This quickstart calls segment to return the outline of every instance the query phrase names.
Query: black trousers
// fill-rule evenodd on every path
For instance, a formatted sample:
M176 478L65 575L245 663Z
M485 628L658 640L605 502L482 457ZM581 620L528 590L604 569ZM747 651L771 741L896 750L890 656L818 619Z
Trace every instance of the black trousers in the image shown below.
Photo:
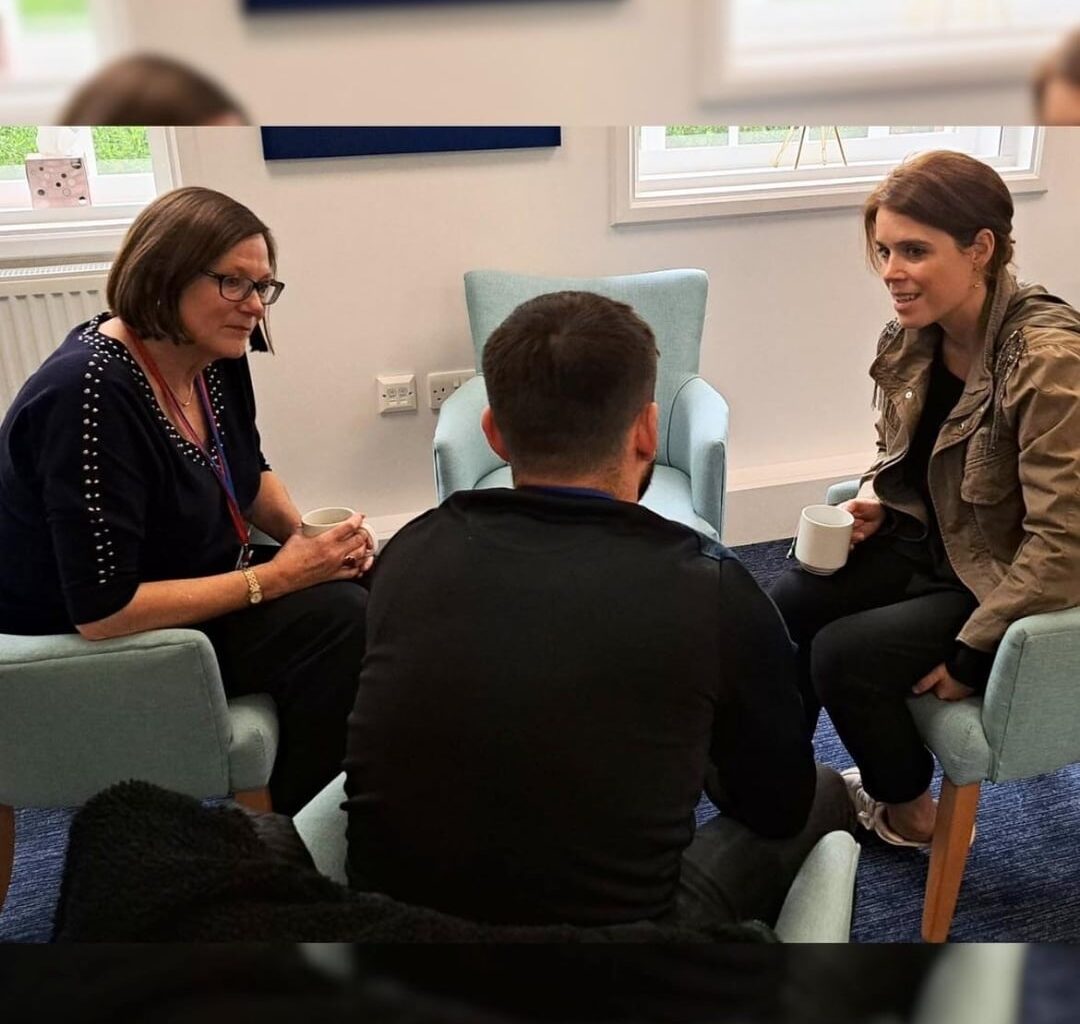
M292 816L340 772L344 756L347 718L354 703L365 646L365 613L368 591L350 580L322 584L197 625L208 636L216 652L227 696L232 697L253 693L268 693L276 702L280 728L279 749L269 784L274 810Z
M951 654L957 632L977 606L976 598L960 583L939 570L927 546L876 535L856 546L845 566L830 577L813 576L796 566L784 573L770 591L798 648L799 675L808 732L813 733L820 707L825 707L844 745L860 769L866 791L875 798L894 804L914 800L929 787L934 761L923 744L906 704L914 684ZM938 700L932 693L919 699Z

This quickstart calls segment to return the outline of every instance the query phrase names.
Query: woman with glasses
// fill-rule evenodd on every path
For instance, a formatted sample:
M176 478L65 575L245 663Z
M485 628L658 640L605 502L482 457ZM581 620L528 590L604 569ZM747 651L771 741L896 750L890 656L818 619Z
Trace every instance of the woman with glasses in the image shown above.
M359 515L315 538L300 534L298 510L261 452L246 349L268 348L263 318L285 287L274 279L277 251L270 231L250 210L225 195L203 188L183 188L159 197L136 218L110 270L107 294L110 309L75 327L22 388L0 426L0 632L33 635L76 631L93 640L159 628L189 626L205 631L215 648L228 696L265 691L276 700L281 728L279 752L269 787L276 810L294 813L338 772L363 649L366 591L354 582L371 564L371 541ZM251 544L252 525L282 544L259 550Z

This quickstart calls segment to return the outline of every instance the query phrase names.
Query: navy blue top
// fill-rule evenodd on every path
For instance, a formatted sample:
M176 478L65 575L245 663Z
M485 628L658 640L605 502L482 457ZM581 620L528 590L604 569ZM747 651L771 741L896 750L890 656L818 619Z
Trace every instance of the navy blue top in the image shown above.
M182 437L160 409L145 375L123 344L101 333L97 327L112 314L102 313L72 330L21 389L0 426L0 633L37 634L73 631L74 625L96 621L120 610L131 600L140 582L198 577L228 571L236 566L240 548L222 490L203 451ZM205 377L241 507L246 510L257 496L261 472L268 468L261 451L247 358L217 361L205 370Z

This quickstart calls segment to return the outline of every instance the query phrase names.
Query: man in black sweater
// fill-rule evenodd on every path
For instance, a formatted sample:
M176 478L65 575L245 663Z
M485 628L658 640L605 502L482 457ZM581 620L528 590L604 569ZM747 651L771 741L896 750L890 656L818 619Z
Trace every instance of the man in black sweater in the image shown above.
M657 448L656 349L651 329L628 306L590 293L562 292L525 302L493 333L484 351L483 368L490 404L482 423L490 445L512 466L515 488L460 492L401 530L386 547L371 580L367 653L351 723L346 761L350 884L465 917L489 922L607 924L648 919L702 927L754 918L772 924L803 857L824 833L852 827L850 807L838 775L816 765L803 729L792 647L775 607L729 550L636 504L649 482ZM703 787L722 814L695 832L694 810Z

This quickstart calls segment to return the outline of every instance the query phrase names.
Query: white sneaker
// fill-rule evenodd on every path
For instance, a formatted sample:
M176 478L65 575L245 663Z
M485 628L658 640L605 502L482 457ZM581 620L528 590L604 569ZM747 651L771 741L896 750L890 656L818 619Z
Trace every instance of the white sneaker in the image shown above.
M858 822L865 829L874 831L874 822L884 805L870 796L863 787L860 769L854 766L841 772L847 790L848 796L854 808Z

